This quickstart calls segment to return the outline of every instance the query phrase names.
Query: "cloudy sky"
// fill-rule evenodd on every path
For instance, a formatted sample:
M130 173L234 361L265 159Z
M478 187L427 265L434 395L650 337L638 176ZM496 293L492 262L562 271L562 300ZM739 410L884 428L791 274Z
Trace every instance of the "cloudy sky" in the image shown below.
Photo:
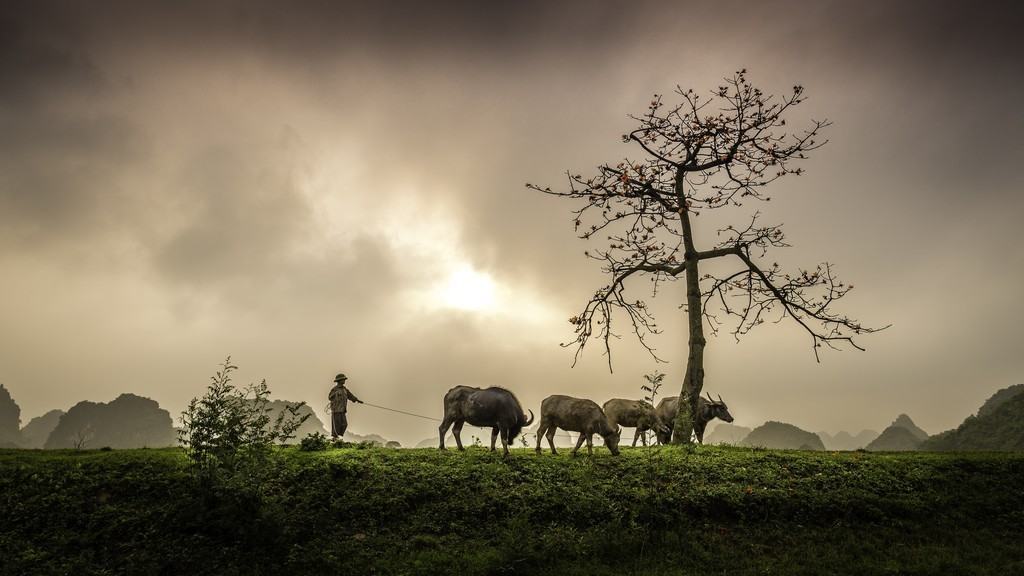
M669 363L658 366L629 338L614 345L614 374L594 346L573 369L568 322L603 279L571 227L570 202L528 191L524 182L563 186L566 170L585 173L634 152L619 139L652 96L680 85L705 92L739 67L769 93L803 84L810 99L793 122L828 117L830 143L805 164L807 176L777 183L763 218L784 224L793 247L776 256L782 263L810 265L829 259L855 287L842 310L868 324L893 326L861 341L868 351L828 352L817 364L805 337L791 325L766 325L737 344L728 334L710 339L706 388L728 400L739 425L782 419L810 430L881 429L903 411L931 433L955 426L995 390L1024 380L1021 219L1024 215L1021 13L1011 2L966 11L961 2L527 2L222 3L5 3L0 18L0 376L28 418L84 400L108 401L124 390L152 397L176 416L228 353L239 364L241 382L266 378L276 396L323 406L334 373L344 371L355 394L372 403L438 416L444 391L456 384L508 386L535 412L545 395L559 393L595 398L638 397L643 374L662 369L676 394L685 364L685 327L678 290L661 293L656 304L664 333L654 343ZM352 432L375 432L409 443L436 434L435 424L358 405L350 414Z

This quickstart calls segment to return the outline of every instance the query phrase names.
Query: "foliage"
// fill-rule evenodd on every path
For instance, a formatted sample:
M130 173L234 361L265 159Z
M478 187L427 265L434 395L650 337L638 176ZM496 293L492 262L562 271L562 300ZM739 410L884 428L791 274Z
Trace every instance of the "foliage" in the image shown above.
M957 428L927 439L919 446L922 450L959 451L973 450L1024 451L1024 394L1016 394L1000 403L993 409L979 412L977 416L970 416Z
M644 400L652 406L656 406L656 400L666 374L659 371L655 371L650 374L643 375L646 383L640 386L644 396ZM644 431L648 447L654 443L654 431Z
M319 432L314 432L302 438L300 442L299 449L303 451L323 451L328 449L330 442L327 436Z
M696 446L686 450L671 446L657 449L657 491L647 490L649 462L643 450L624 447L621 457L572 458L516 449L510 459L475 448L462 453L423 450L349 449L305 453L296 448L277 449L280 464L269 471L261 508L224 500L209 502L189 479L189 460L179 449L94 451L0 451L0 575L173 573L192 574L665 574L969 574L1018 573L1024 566L1024 550L1019 545L1020 524L1024 521L1024 492L1007 488L1024 484L1024 454L895 454L799 452Z
M988 415L1000 406L1009 400L1023 393L1024 393L1024 384L1017 384L1002 389L993 394L979 409L977 415L980 417Z
M258 484L266 469L275 445L287 441L309 416L297 415L302 403L286 405L272 420L269 397L270 391L265 379L240 389L231 384L231 373L237 369L228 357L211 379L211 383L203 396L192 399L181 417L182 428L179 432L179 441L199 478L210 481L222 480L235 481L240 485Z

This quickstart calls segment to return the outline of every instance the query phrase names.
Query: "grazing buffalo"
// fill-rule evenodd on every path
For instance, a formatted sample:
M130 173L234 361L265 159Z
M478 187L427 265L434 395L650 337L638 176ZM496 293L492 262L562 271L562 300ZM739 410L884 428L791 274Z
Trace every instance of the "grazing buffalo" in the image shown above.
M719 395L718 400L714 400L708 395L706 399L702 397L698 398L698 403L696 419L694 423L694 429L698 442L702 444L704 432L708 423L714 418L718 418L728 423L733 422L733 417L730 413L726 404ZM661 422L665 424L665 430L657 433L659 442L663 444L670 443L676 415L679 408L679 396L662 398L655 411Z
M603 410L608 419L611 426L631 427L636 428L632 446L635 446L638 438L642 440L643 445L647 446L647 430L664 433L668 430L658 417L653 406L645 401L624 399L612 399L603 404Z
M600 435L613 455L619 455L618 445L620 436L620 428L611 424L601 408L594 401L561 395L551 395L541 403L541 419L536 434L537 438L536 451L541 453L541 437L546 435L552 453L557 454L553 439L557 428L569 431L579 432L580 436L572 453L575 457L585 439L589 454L593 453L592 435L596 433Z
M464 422L474 426L492 428L491 441L491 451L495 450L496 439L500 434L505 455L509 455L508 446L525 426L529 426L535 420L531 410L528 419L514 394L506 389L494 387L484 389L465 386L456 386L448 391L444 398L444 415L439 430L440 441L439 448L445 450L444 438L449 428L453 426L453 433L459 450L464 450L460 435Z

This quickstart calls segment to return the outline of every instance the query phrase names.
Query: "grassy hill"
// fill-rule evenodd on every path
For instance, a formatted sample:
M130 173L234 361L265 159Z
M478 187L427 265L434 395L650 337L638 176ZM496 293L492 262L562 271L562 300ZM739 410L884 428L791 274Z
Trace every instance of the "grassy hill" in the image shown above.
M806 452L707 447L627 449L616 459L600 448L594 458L542 455L518 448L507 460L478 448L467 451L344 449L306 453L284 448L259 497L201 490L189 478L183 453L175 449L107 451L0 451L0 574L686 574L1007 574L1024 572L1024 549L1018 545L1024 518L1024 492L1012 488L1024 484L1024 454Z

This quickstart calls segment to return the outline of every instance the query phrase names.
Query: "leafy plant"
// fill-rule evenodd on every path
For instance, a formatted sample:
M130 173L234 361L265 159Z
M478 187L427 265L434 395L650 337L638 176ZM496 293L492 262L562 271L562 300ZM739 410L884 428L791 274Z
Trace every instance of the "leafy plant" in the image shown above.
M648 384L641 385L641 389L645 394L643 399L652 405L650 406L655 406L655 400L659 391L666 374L661 372L654 372L643 376ZM651 430L643 432L649 441L650 439ZM646 441L644 445L650 445Z
M325 451L329 446L329 440L327 436L319 432L314 432L301 439L299 447L300 451Z
M233 385L231 375L236 369L229 356L211 379L211 384L203 396L192 399L181 417L182 428L179 432L179 442L184 448L195 474L202 479L210 481L235 481L245 487L257 487L267 468L274 446L290 439L309 415L299 416L298 411L304 403L289 405L274 418L270 417L269 399L270 391L265 379L240 389Z

